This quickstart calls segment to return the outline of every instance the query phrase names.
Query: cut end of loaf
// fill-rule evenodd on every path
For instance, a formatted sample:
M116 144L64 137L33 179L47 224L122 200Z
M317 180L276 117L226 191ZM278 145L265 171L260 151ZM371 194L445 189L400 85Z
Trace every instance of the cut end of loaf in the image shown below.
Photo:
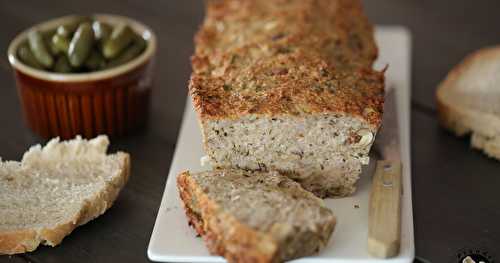
M35 250L40 244L55 246L59 244L65 236L72 232L77 226L84 224L102 214L111 206L128 179L130 163L130 159L127 153L119 152L108 156L106 152L109 142L106 136L100 136L91 140L84 140L79 137L70 141L51 140L46 146L33 146L24 156L22 162L13 161L0 163L0 203L6 204L0 210L0 254L14 254L27 252Z
M325 207L322 200L301 188L299 184L277 173L254 172L239 170L226 169L197 173L184 172L177 177L177 185L189 221L203 238L209 249L212 253L224 256L230 262L280 262L315 253L326 245L335 226L336 220L331 211Z
M369 152L374 140L377 128L357 118L339 114L317 114L302 116L270 116L249 115L236 120L206 120L202 122L202 129L205 149L210 159L210 164L215 167L265 171L276 170L301 183L304 188L322 197L345 196L354 192L356 183L361 172L361 167L369 162Z

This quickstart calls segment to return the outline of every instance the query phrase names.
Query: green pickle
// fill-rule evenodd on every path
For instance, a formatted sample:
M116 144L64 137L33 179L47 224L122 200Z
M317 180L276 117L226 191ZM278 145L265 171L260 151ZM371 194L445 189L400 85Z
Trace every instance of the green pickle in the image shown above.
M89 57L85 62L85 67L91 70L91 71L95 71L103 68L106 66L106 62L103 56L98 51L94 50Z
M52 56L46 46L44 38L40 32L38 31L32 31L28 33L28 40L31 51L38 62L39 63L45 68L50 68L54 65L54 60Z
M49 30L51 31L43 32L43 36L45 44L48 50L52 56L54 56L58 55L59 52L53 48L52 43L51 45L52 37L56 34L56 30Z
M101 41L105 41L109 38L111 34L113 29L112 28L110 25L99 21L95 21L92 23L92 27L95 35L96 40Z
M146 42L142 37L135 35L133 44L126 49L122 54L109 62L106 68L109 68L117 66L125 63L133 59L143 52L146 46Z
M141 54L145 49L147 45L147 41L143 38L135 33L129 25L123 23L113 26L107 23L101 21L97 21L85 16L78 16L69 23L61 24L53 29L41 32L35 30L28 33L26 42L22 43L19 47L16 53L20 61L29 66L38 69L44 69L55 72L62 73L68 73L91 72L110 68L124 64L132 60Z
M69 25L60 25L57 30L57 34L63 37L67 38L71 37L71 36L76 28L73 31L73 28Z
M124 24L121 24L114 28L109 39L105 41L102 52L103 52L104 57L108 59L112 59L118 56L134 39L134 33L128 25Z
M57 53L54 54L63 54L67 55L68 53L70 42L68 39L63 36L58 34L54 34L52 37L51 42L51 49Z
M70 64L74 67L79 67L83 64L90 54L92 50L94 42L94 34L92 29L90 23L82 23L78 28L73 37L70 43L68 53L69 60Z
M39 69L43 69L43 66L38 63L38 62L31 51L27 43L24 43L18 48L17 53L18 58L24 63L29 66Z
M57 60L54 67L54 72L63 73L69 73L73 71L73 70L66 55L61 55Z
M77 29L78 28L80 24L87 22L92 22L91 18L84 16L80 16L82 17L78 17L73 21L63 25L61 25L57 28L56 32L63 37L67 38L69 39Z
M102 52L104 44L110 36L112 32L113 28L108 24L98 21L94 21L92 25L93 30L97 41L98 41L97 45L100 53L102 54Z

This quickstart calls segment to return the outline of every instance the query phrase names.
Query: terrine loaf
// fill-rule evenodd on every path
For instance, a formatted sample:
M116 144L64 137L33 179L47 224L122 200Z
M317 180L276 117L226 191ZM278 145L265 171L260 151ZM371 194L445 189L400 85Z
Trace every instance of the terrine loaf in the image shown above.
M203 238L211 253L223 256L231 263L251 262L256 263L264 263L279 262L313 254L326 246L336 224L336 220L332 212L324 205L323 201L304 189L297 183L286 177L276 172L257 172L227 169L196 173L184 172L177 177L177 185L189 222Z
M276 170L284 173L301 183L303 187L321 197L349 195L353 192L363 164L367 164L369 151L381 122L384 97L384 73L372 70L372 65L377 56L372 27L363 13L360 0L208 0L205 20L195 39L196 48L192 60L193 72L190 81L190 93L201 124L205 150L213 167L228 167L252 170Z

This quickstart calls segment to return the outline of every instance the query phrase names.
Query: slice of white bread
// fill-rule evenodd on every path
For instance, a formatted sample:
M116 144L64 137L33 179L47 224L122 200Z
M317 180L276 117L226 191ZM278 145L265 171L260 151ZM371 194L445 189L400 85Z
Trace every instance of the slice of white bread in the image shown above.
M440 121L442 125L453 132L458 136L462 136L471 134L471 147L483 150L488 156L500 159L500 46L480 50L470 55L460 64L452 70L438 88L437 93L437 102Z
M313 254L325 247L335 227L336 220L332 212L324 205L323 201L304 189L297 183L287 177L274 172L255 172L240 170L215 170L197 173L182 172L177 179L177 184L186 214L189 222L203 238L211 254L223 255L230 263L250 262L261 263L281 262L295 258Z
M100 136L87 141L78 137L73 140L60 142L59 139L53 139L43 148L39 145L33 147L25 153L21 162L10 161L0 162L0 254L13 254L33 251L41 244L53 246L58 245L66 235L70 233L78 226L84 224L102 214L111 206L128 179L130 166L130 159L127 153L120 152L110 155L106 154L109 142L107 136Z

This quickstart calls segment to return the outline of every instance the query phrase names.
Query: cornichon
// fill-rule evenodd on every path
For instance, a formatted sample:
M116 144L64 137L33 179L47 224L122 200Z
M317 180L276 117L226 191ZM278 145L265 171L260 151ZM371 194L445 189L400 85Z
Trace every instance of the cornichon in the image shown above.
M43 69L42 65L39 64L37 60L34 56L29 47L27 43L24 43L18 48L17 53L18 58L24 63L32 67L39 69Z
M112 32L112 27L108 24L99 21L95 21L92 23L92 27L95 35L96 40L100 41L104 41L108 39L110 36Z
M79 67L83 64L90 54L93 47L94 41L94 34L92 29L90 23L82 23L74 34L69 46L68 55L70 63L73 67Z
M45 31L34 30L28 33L26 42L21 43L16 53L18 58L25 64L34 68L49 70L60 73L80 73L89 72L106 69L120 65L132 60L141 54L145 49L147 44L146 40L134 32L130 26L124 23L113 26L104 22L93 20L88 17L80 16L69 22Z
M125 63L131 60L137 56L142 53L146 46L146 44L145 40L141 37L137 36L134 40L134 43L125 50L121 55L114 59L110 61L106 67L107 68L109 68L117 66Z
M54 61L45 44L45 41L42 35L39 31L32 31L28 33L28 40L30 49L37 61L45 68L50 68L54 65Z
M76 29L76 26L74 29L69 25L60 25L57 30L57 34L63 37L65 37L69 38ZM78 26L78 24L75 25Z
M82 17L76 17L74 21L61 25L58 27L56 32L60 35L67 38L71 38L71 36L77 29L81 23L90 22L91 20L90 18L85 16L80 16Z
M94 50L86 61L85 63L85 67L93 71L101 69L105 67L106 66L106 62L103 56L98 51Z
M54 34L52 37L51 42L51 49L55 52L57 52L54 54L63 54L67 55L68 53L70 42L67 38L63 36L58 34Z
M124 24L120 24L113 30L111 35L108 40L104 43L103 49L103 53L104 57L108 59L112 59L118 56L134 39L134 33L128 25Z
M52 38L56 33L56 31L54 30L49 30L51 31L44 32L43 35L44 41L47 48L51 55L54 56L58 54L59 52L56 50L54 50L52 44L51 45Z
M54 71L60 73L69 73L73 70L66 55L61 55L57 60L54 67Z

